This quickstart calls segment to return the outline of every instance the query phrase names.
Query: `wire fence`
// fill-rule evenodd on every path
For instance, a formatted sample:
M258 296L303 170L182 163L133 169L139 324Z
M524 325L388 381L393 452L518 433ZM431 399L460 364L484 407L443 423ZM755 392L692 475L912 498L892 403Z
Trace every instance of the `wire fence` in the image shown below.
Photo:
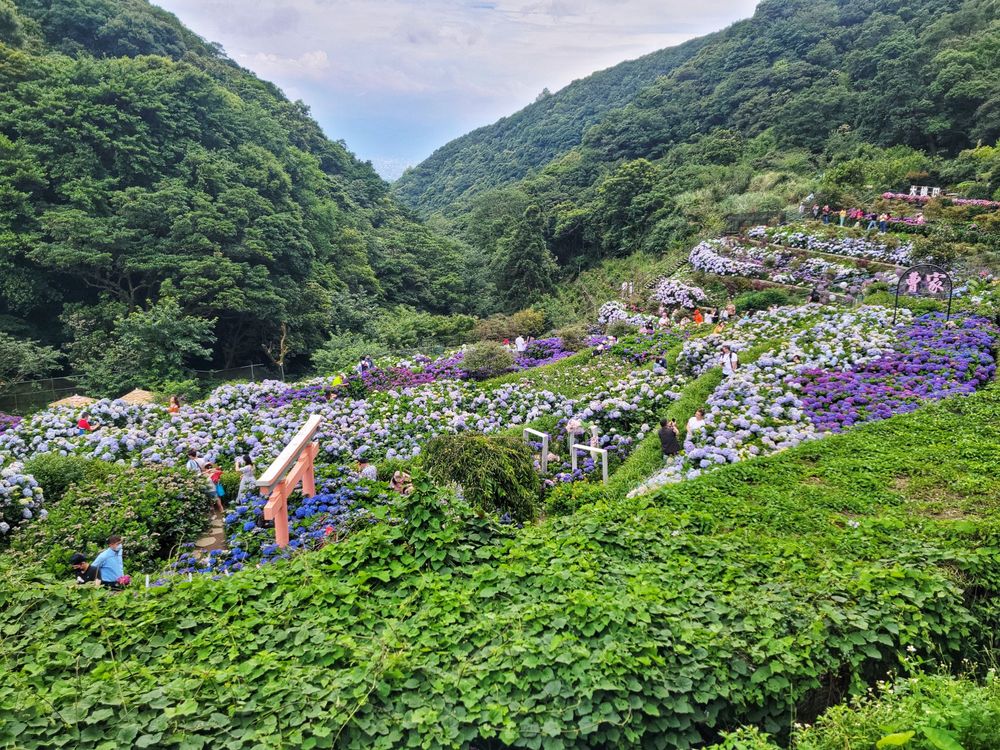
M81 379L73 374L28 381L24 381L11 385L0 394L0 412L19 415L23 415L44 407L54 402L75 394L86 395L85 390L81 385ZM244 366L214 370L192 370L192 374L206 386L232 381L245 381L258 382L270 379L284 380L283 368L259 363L255 363Z

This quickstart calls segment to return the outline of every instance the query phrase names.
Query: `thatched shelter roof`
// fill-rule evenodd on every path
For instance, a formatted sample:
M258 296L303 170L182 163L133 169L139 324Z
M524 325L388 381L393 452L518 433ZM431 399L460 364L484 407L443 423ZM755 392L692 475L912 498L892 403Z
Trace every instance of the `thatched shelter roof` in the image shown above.
M119 400L131 404L149 404L155 402L155 395L151 391L140 389L136 389L121 397Z
M59 407L63 406L70 407L82 407L87 406L95 402L96 399L76 394L58 400L49 404L50 407Z

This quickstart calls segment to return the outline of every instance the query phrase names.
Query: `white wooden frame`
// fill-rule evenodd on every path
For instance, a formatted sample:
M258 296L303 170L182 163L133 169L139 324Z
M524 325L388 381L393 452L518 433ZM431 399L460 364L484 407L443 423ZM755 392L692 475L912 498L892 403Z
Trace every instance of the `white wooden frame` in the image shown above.
M529 434L541 438L542 444L540 458L540 470L543 475L547 473L550 438L549 434L530 428L524 428L522 434L523 439L529 443Z
M586 451L596 458L600 455L602 466L602 473L603 483L607 484L609 480L608 465L608 453L606 449L598 448L582 444L573 444L571 451L571 467L574 472L577 468L578 464L577 457L578 450Z

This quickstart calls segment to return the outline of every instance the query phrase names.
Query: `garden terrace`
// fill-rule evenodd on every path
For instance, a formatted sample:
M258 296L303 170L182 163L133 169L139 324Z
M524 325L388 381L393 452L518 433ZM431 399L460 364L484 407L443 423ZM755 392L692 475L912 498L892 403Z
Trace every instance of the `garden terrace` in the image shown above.
M1000 449L1000 392L992 387L965 398L953 399L754 462L735 465L639 499L591 506L516 533L492 525L420 481L415 495L382 515L398 519L361 530L340 544L217 582L202 578L164 590L128 592L113 596L56 582L29 569L5 569L0 584L5 639L0 642L0 740L26 749L110 744L161 748L344 747L391 748L415 738L425 747L509 746L516 747L690 747L748 723L780 734L795 719L809 722L821 708L899 666L902 656L951 665L964 657L979 659L996 626L1000 555L995 538L1000 502L992 458Z

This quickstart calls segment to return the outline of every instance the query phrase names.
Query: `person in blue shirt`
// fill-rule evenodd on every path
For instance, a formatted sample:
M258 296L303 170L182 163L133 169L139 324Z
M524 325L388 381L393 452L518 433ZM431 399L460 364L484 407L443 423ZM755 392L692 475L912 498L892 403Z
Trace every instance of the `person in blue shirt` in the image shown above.
M118 580L124 576L122 553L122 538L117 535L113 535L108 538L108 548L100 553L91 565L96 571L103 586L119 586Z

